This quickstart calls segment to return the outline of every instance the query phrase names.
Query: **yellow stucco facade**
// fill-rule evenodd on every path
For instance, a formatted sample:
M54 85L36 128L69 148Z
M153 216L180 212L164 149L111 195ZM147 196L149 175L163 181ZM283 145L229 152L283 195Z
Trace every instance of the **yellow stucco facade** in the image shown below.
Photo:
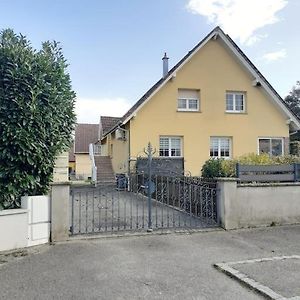
M101 150L101 154L104 156L109 156L111 159L113 169L115 173L127 173L128 169L129 149L129 126L125 126L126 131L125 134L125 139L117 139L116 136L115 132L112 133L108 135L106 139L102 142Z
M130 150L130 157L137 157L150 141L157 150L155 156L159 155L159 140L161 136L179 136L182 140L182 153L185 171L190 171L192 175L200 175L201 168L205 161L210 158L210 137L229 137L231 141L231 157L236 157L249 153L258 153L258 137L270 137L289 138L289 131L288 118L269 96L262 87L253 85L254 78L238 60L236 56L225 45L222 39L217 39L211 39L185 63L176 71L176 75L165 84L143 104L126 125L130 133L126 142L114 140L113 134L109 136L113 149L112 159L114 170L117 171L121 165L126 167L125 163L128 159ZM200 97L199 111L178 111L178 93L180 89L198 90ZM226 92L242 92L245 96L245 113L226 113ZM105 145L109 152L111 146Z
M88 177L91 177L92 167L91 161L89 155L90 154L80 154L76 153L75 156L76 163L75 166L76 177L79 179L88 179Z

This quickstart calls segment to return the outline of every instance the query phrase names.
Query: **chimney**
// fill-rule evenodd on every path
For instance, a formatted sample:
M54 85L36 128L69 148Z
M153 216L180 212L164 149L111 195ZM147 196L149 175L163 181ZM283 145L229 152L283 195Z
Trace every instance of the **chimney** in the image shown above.
M168 59L167 55L165 51L164 56L162 59L163 61L163 77L165 77L168 73L169 69L168 71L168 61L169 57Z

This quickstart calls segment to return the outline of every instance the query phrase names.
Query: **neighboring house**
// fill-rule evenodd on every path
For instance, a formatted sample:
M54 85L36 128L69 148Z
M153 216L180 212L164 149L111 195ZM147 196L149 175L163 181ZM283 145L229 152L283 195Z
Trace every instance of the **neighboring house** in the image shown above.
M167 55L163 58L163 77L148 90L118 122L103 132L101 139L102 155L111 158L114 173L126 173L138 156L142 154L149 141L156 150L155 156L172 160L178 158L183 159L185 171L190 171L192 175L199 175L202 166L206 160L212 157L227 158L237 157L249 153L269 153L273 155L280 155L289 153L289 132L300 129L299 121L286 105L282 99L270 84L228 35L223 32L220 28L216 27L198 44L169 71Z
M75 167L76 165L75 160L74 147L74 143L72 143L72 144L69 151L69 175L75 175Z
M69 151L69 162L72 156L72 152L74 153L75 161L75 175L77 179L87 179L91 177L92 167L91 160L89 156L89 144L93 143L97 143L99 139L99 124L80 124L82 123L76 125L75 130L74 145L74 149Z

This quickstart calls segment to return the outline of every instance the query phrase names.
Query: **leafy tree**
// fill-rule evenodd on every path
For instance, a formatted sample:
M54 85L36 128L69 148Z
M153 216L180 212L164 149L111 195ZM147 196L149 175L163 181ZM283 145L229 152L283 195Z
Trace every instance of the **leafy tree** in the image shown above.
M297 81L296 86L293 87L291 92L289 94L284 100L288 106L294 113L298 118L300 121L300 81ZM292 135L291 136L291 140L300 140L300 132L297 133Z
M300 81L297 81L296 86L294 86L288 96L286 96L284 100L289 107L300 120Z
M21 34L17 35L10 28L0 32L0 192L0 209L18 207L21 195L35 195L47 193L52 177L55 159L58 154L67 149L70 143L75 121L74 105L75 101L75 94L71 87L70 77L67 71L67 63L57 42L44 42L40 51L33 49L29 41Z

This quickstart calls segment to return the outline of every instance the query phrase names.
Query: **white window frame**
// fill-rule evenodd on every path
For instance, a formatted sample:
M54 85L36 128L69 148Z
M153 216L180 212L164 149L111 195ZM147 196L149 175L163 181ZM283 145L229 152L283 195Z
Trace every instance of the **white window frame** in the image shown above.
M183 157L183 153L182 148L183 150L182 143L183 140L181 136L160 136L159 139L159 157L177 158L179 158ZM171 156L171 149L172 151L171 144L171 140L173 139L179 139L180 141L180 155L178 156ZM169 145L168 152L168 156L161 156L160 153L160 142L161 138L166 138L170 141L168 141Z
M227 91L225 95L225 111L228 113L245 113L246 109L246 93L244 92L239 92ZM240 110L236 109L236 96L238 95L242 95L243 97L243 110ZM233 95L233 110L228 110L227 107L227 95L229 94Z
M195 98L178 98L177 105L177 111L199 111L199 99ZM197 108L189 108L190 101L197 101ZM186 103L186 108L179 108L179 101L185 101Z
M269 139L271 153L268 155L273 156L272 154L271 143L272 140L281 140L282 144L281 146L282 146L281 148L282 152L280 156L284 156L284 138L282 137L258 137L257 142L257 151L258 155L262 154L260 152L260 148L259 141L263 139Z
M227 159L231 159L232 155L232 137L226 136L211 136L209 142L209 157L212 158L218 158ZM221 156L221 140L223 139L225 139L229 140L229 156ZM211 143L212 139L218 139L218 156L212 156L210 155L211 149Z

